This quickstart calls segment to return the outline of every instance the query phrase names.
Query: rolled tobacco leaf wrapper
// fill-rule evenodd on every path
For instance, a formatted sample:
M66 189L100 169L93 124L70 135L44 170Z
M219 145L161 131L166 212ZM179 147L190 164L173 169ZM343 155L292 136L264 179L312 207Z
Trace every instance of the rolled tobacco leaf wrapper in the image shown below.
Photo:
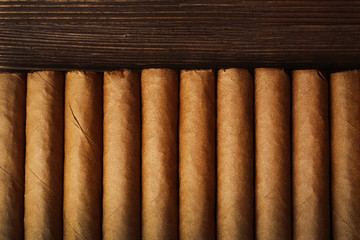
M255 155L255 198L255 203L256 239L291 239L291 198L290 151L291 147L290 134L290 81L288 76L283 70L261 68L255 70L255 136L256 140Z
M179 231L180 239L215 239L216 235L216 219L215 215L216 209L215 205L216 197L216 84L214 72L211 70L182 70L180 77L180 101L179 144L179 175L180 179L179 200Z
M36 239L40 236L45 239L62 239L62 234L63 228L62 221L63 191L64 131L64 74L60 72L47 71L28 73L27 84L26 121L26 145L25 168L25 209L24 226L26 239Z
M64 200L63 211L64 239L101 239L102 200L102 167L103 107L102 95L103 85L102 75L92 72L86 72L74 71L66 74L65 91L65 151L64 174Z
M318 70L298 70L292 72L292 149L293 153L292 157L293 187L293 239L330 239L330 191L329 178L330 172L329 165L330 159L329 150L329 138L328 81Z
M0 73L0 239L24 239L24 224L23 220L24 214L24 170L25 148L25 116L26 112L25 108L26 98L26 83L24 74L6 73Z
M331 110L331 173L332 203L333 235L334 239L360 239L360 149L360 71L349 71L331 74L330 86Z
M178 125L179 81L178 72L168 69L146 69L142 71L141 80L142 120L142 195L143 199L142 204L142 228L143 239L178 239Z
M254 84L252 76L247 70L239 69L218 70L217 87L217 193L217 233L218 239L254 239L254 137L253 114L254 116L253 104L253 90Z
M126 70L120 71L104 72L104 134L103 143L104 147L103 162L103 239L139 239L141 232L141 125L140 77L138 72Z

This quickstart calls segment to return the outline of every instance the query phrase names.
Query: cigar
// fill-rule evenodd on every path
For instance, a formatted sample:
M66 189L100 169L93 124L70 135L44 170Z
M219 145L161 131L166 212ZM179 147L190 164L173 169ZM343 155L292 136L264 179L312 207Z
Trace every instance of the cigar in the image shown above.
M234 69L219 70L217 81L217 233L218 239L254 239L254 157L253 96L254 84L251 74L246 70L232 68Z
M179 79L177 71L167 69L146 69L142 71L141 80L142 121L142 223L143 239L178 239L178 125Z
M291 239L291 205L290 150L291 146L290 137L290 81L288 76L283 70L277 69L272 69L260 68L255 70L255 139L256 144L255 149L255 199L255 203L256 239Z
M318 70L298 70L292 72L292 151L293 199L293 239L330 239L330 208L329 161L329 142L328 81Z
M40 236L45 239L62 239L63 170L64 144L64 74L60 72L47 71L28 73L27 84L26 117L26 144L25 167L25 199L24 226L26 239L36 239Z
M360 181L360 123L360 71L349 71L331 74L330 86L331 116L331 167L332 199L333 239L360 239L360 189L359 185Z
M140 239L141 227L141 187L140 182L141 178L140 174L141 168L141 113L140 90L140 78L138 73L134 71L122 70L123 71L104 72L104 127L103 182L103 239Z
M103 115L102 100L102 91L103 85L102 76L94 72L86 72L74 71L66 74L65 91L65 150L64 173L64 190L63 223L64 239L101 239L102 174L102 119Z
M26 89L25 74L0 73L0 169L0 239L23 239L24 235L24 225L23 221L24 213L24 170L25 148L25 119Z
M215 139L216 135L216 84L214 72L211 70L182 70L180 77L180 111L179 134L179 176L180 180L179 199L179 231L180 239L215 239L216 235L216 228L215 224L216 220L215 214L216 210L215 205L216 197L216 143Z

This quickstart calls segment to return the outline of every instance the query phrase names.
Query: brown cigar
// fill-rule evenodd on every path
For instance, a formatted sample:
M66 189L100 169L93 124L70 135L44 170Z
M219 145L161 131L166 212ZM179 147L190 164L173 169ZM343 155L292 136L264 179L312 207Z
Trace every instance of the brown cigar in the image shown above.
M253 80L251 75L247 70L237 69L218 70L217 91L217 178L217 233L218 239L254 239L254 234L254 159L253 96Z
M102 119L103 115L102 100L102 93L103 85L102 76L93 72L86 72L74 71L66 74L65 93L65 151L64 174L64 204L63 209L64 239L101 239L101 231L102 181Z
M288 76L283 70L261 68L255 70L255 111L256 163L255 178L256 214L256 239L291 239L291 205L290 150L291 146L290 137L290 81Z
M179 85L178 74L176 71L167 69L147 69L142 71L141 80L142 118L142 195L143 199L142 204L142 221L143 239L178 239L178 130L178 99Z
M25 177L25 216L24 220L25 236L26 239L36 239L40 236L45 239L62 239L62 223L63 183L64 131L64 74L60 72L47 71L28 73L27 84L26 121L26 144Z
M25 75L21 74L0 73L0 239L23 239L24 235L24 225L23 221L24 213L24 169L25 147L25 116L26 88Z
M139 239L141 231L141 189L140 182L141 178L140 174L141 168L141 112L140 89L140 78L138 73L134 71L122 70L122 71L104 72L104 134L103 175L103 239Z
M333 233L334 239L360 239L360 144L360 71L349 71L337 73L331 75L330 89L331 109L331 163L332 201Z
M216 84L214 72L210 70L193 70L189 71L181 70L180 91L180 112L179 135L179 167L180 187L179 191L180 211L180 224L179 228L180 234L180 239L215 239L216 235L215 217L216 185L216 143L215 139L216 135Z
M329 178L329 142L328 81L318 70L299 70L292 72L292 146L293 156L292 154L293 189L293 239L330 239L330 191Z

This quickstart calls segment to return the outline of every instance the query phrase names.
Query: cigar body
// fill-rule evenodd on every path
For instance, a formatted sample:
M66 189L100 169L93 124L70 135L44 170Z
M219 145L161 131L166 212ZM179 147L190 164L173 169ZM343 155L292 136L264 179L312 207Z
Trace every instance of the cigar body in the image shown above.
M178 130L178 100L179 84L178 75L176 71L167 69L146 69L142 71L141 79L142 105L142 197L143 195L142 207L143 239L178 239Z
M63 193L63 174L64 120L64 74L60 72L52 72L44 71L40 72L29 73L27 80L26 125L25 189L25 213L24 219L25 239L35 239L40 236L45 239L62 239L62 215Z
M332 203L333 235L334 239L360 239L360 189L359 185L360 181L360 131L360 75L360 71L349 71L332 74L330 82L331 112L331 163Z
M86 72L74 71L66 74L65 91L65 150L64 173L64 200L63 211L64 239L101 239L101 231L102 181L102 119L103 115L102 110L102 93L103 85L102 76L93 72Z
M181 71L180 88L180 112L179 135L179 172L180 182L179 197L180 207L179 205L180 222L179 227L180 239L215 239L216 235L215 223L216 169L215 154L216 144L215 140L216 134L216 85L214 73L210 70L193 70L189 71Z
M24 205L24 169L25 147L25 116L26 88L25 75L21 74L0 73L0 169L0 239L23 239L24 233L23 229Z
M299 70L292 73L292 147L293 153L292 157L293 187L293 235L294 239L330 239L330 196L329 175L330 171L329 166L329 141L328 82L318 70Z
M291 146L290 137L290 81L288 76L283 70L277 69L255 69L255 128L256 144L255 151L256 164L255 175L256 217L256 239L291 239L291 207L290 150Z
M254 146L253 109L253 80L251 75L247 70L235 69L218 70L217 87L217 193L217 233L218 239L254 239Z
M104 75L104 135L103 142L104 146L103 163L103 239L139 239L141 231L141 187L140 182L141 178L140 174L141 168L141 112L140 89L140 78L138 73L134 71L124 70L123 71L105 72Z

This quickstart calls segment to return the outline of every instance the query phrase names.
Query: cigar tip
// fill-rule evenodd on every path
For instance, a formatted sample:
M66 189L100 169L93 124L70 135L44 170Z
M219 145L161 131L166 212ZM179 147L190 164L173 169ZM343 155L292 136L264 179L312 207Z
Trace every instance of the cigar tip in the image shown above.
M95 71L80 71L76 70L76 71L67 72L65 76L66 81L67 80L72 79L76 81L79 79L90 80L90 79L98 81L103 80L103 74L101 74Z
M360 74L360 70L354 69L352 70L343 71L332 73L331 72L331 77L336 77L342 75L355 75Z
M307 72L311 72L309 73L313 72L317 72L319 70L315 69L311 69L313 68L309 69L298 69L292 70L292 73Z
M270 79L280 79L278 78L288 81L289 79L290 81L289 76L285 71L284 69L276 68L256 68L254 71L254 75L255 81L262 81L264 80L267 84Z
M207 72L214 73L214 70L212 69L185 69L181 70L181 73L192 73L190 72L198 73Z
M45 70L35 70L27 73L29 74L40 73L45 73L43 74L48 73L65 73L63 71L59 71Z
M317 80L321 79L322 80L327 81L327 79L325 75L320 71L316 69L302 69L304 70L297 69L299 70L294 70L291 72L292 78L293 83L295 81L293 80L300 79L305 79L303 78Z
M64 72L58 71L54 71L44 70L42 71L35 71L28 73L28 79L32 77L48 78L52 78L61 77L63 78L64 74Z
M132 70L127 69L123 68L125 69L113 70L109 71L105 71L104 74L116 74L120 73L131 72Z
M173 81L178 81L179 75L177 70L166 68L150 68L146 69L143 69L141 73L141 80L142 84L145 80L146 83L147 81L152 82L158 82L156 81L166 82L170 80Z
M104 72L104 76L105 80L107 78L118 77L123 78L135 73L138 73L138 71L131 70L127 69L119 69L121 70L106 71Z
M236 71L240 71L249 72L249 70L248 69L240 68L222 68L224 69L219 69L218 72L223 72Z
M90 71L76 70L72 70L74 71L70 71L65 74L68 75L95 75L99 74L98 72L94 71Z
M282 68L265 68L261 67L259 68L255 68L254 71L257 72L284 72L286 71Z
M0 76L24 76L27 75L23 73L9 72L0 72Z
M8 80L12 79L13 80L18 80L23 82L24 84L26 81L26 74L22 73L3 72L0 72L0 79L4 80L8 79Z
M143 69L141 73L144 74L150 73L153 74L159 74L163 73L165 74L169 73L169 74L173 73L177 73L177 70L168 68L146 68L148 69Z
M146 68L141 71L176 71L174 69L168 68Z

